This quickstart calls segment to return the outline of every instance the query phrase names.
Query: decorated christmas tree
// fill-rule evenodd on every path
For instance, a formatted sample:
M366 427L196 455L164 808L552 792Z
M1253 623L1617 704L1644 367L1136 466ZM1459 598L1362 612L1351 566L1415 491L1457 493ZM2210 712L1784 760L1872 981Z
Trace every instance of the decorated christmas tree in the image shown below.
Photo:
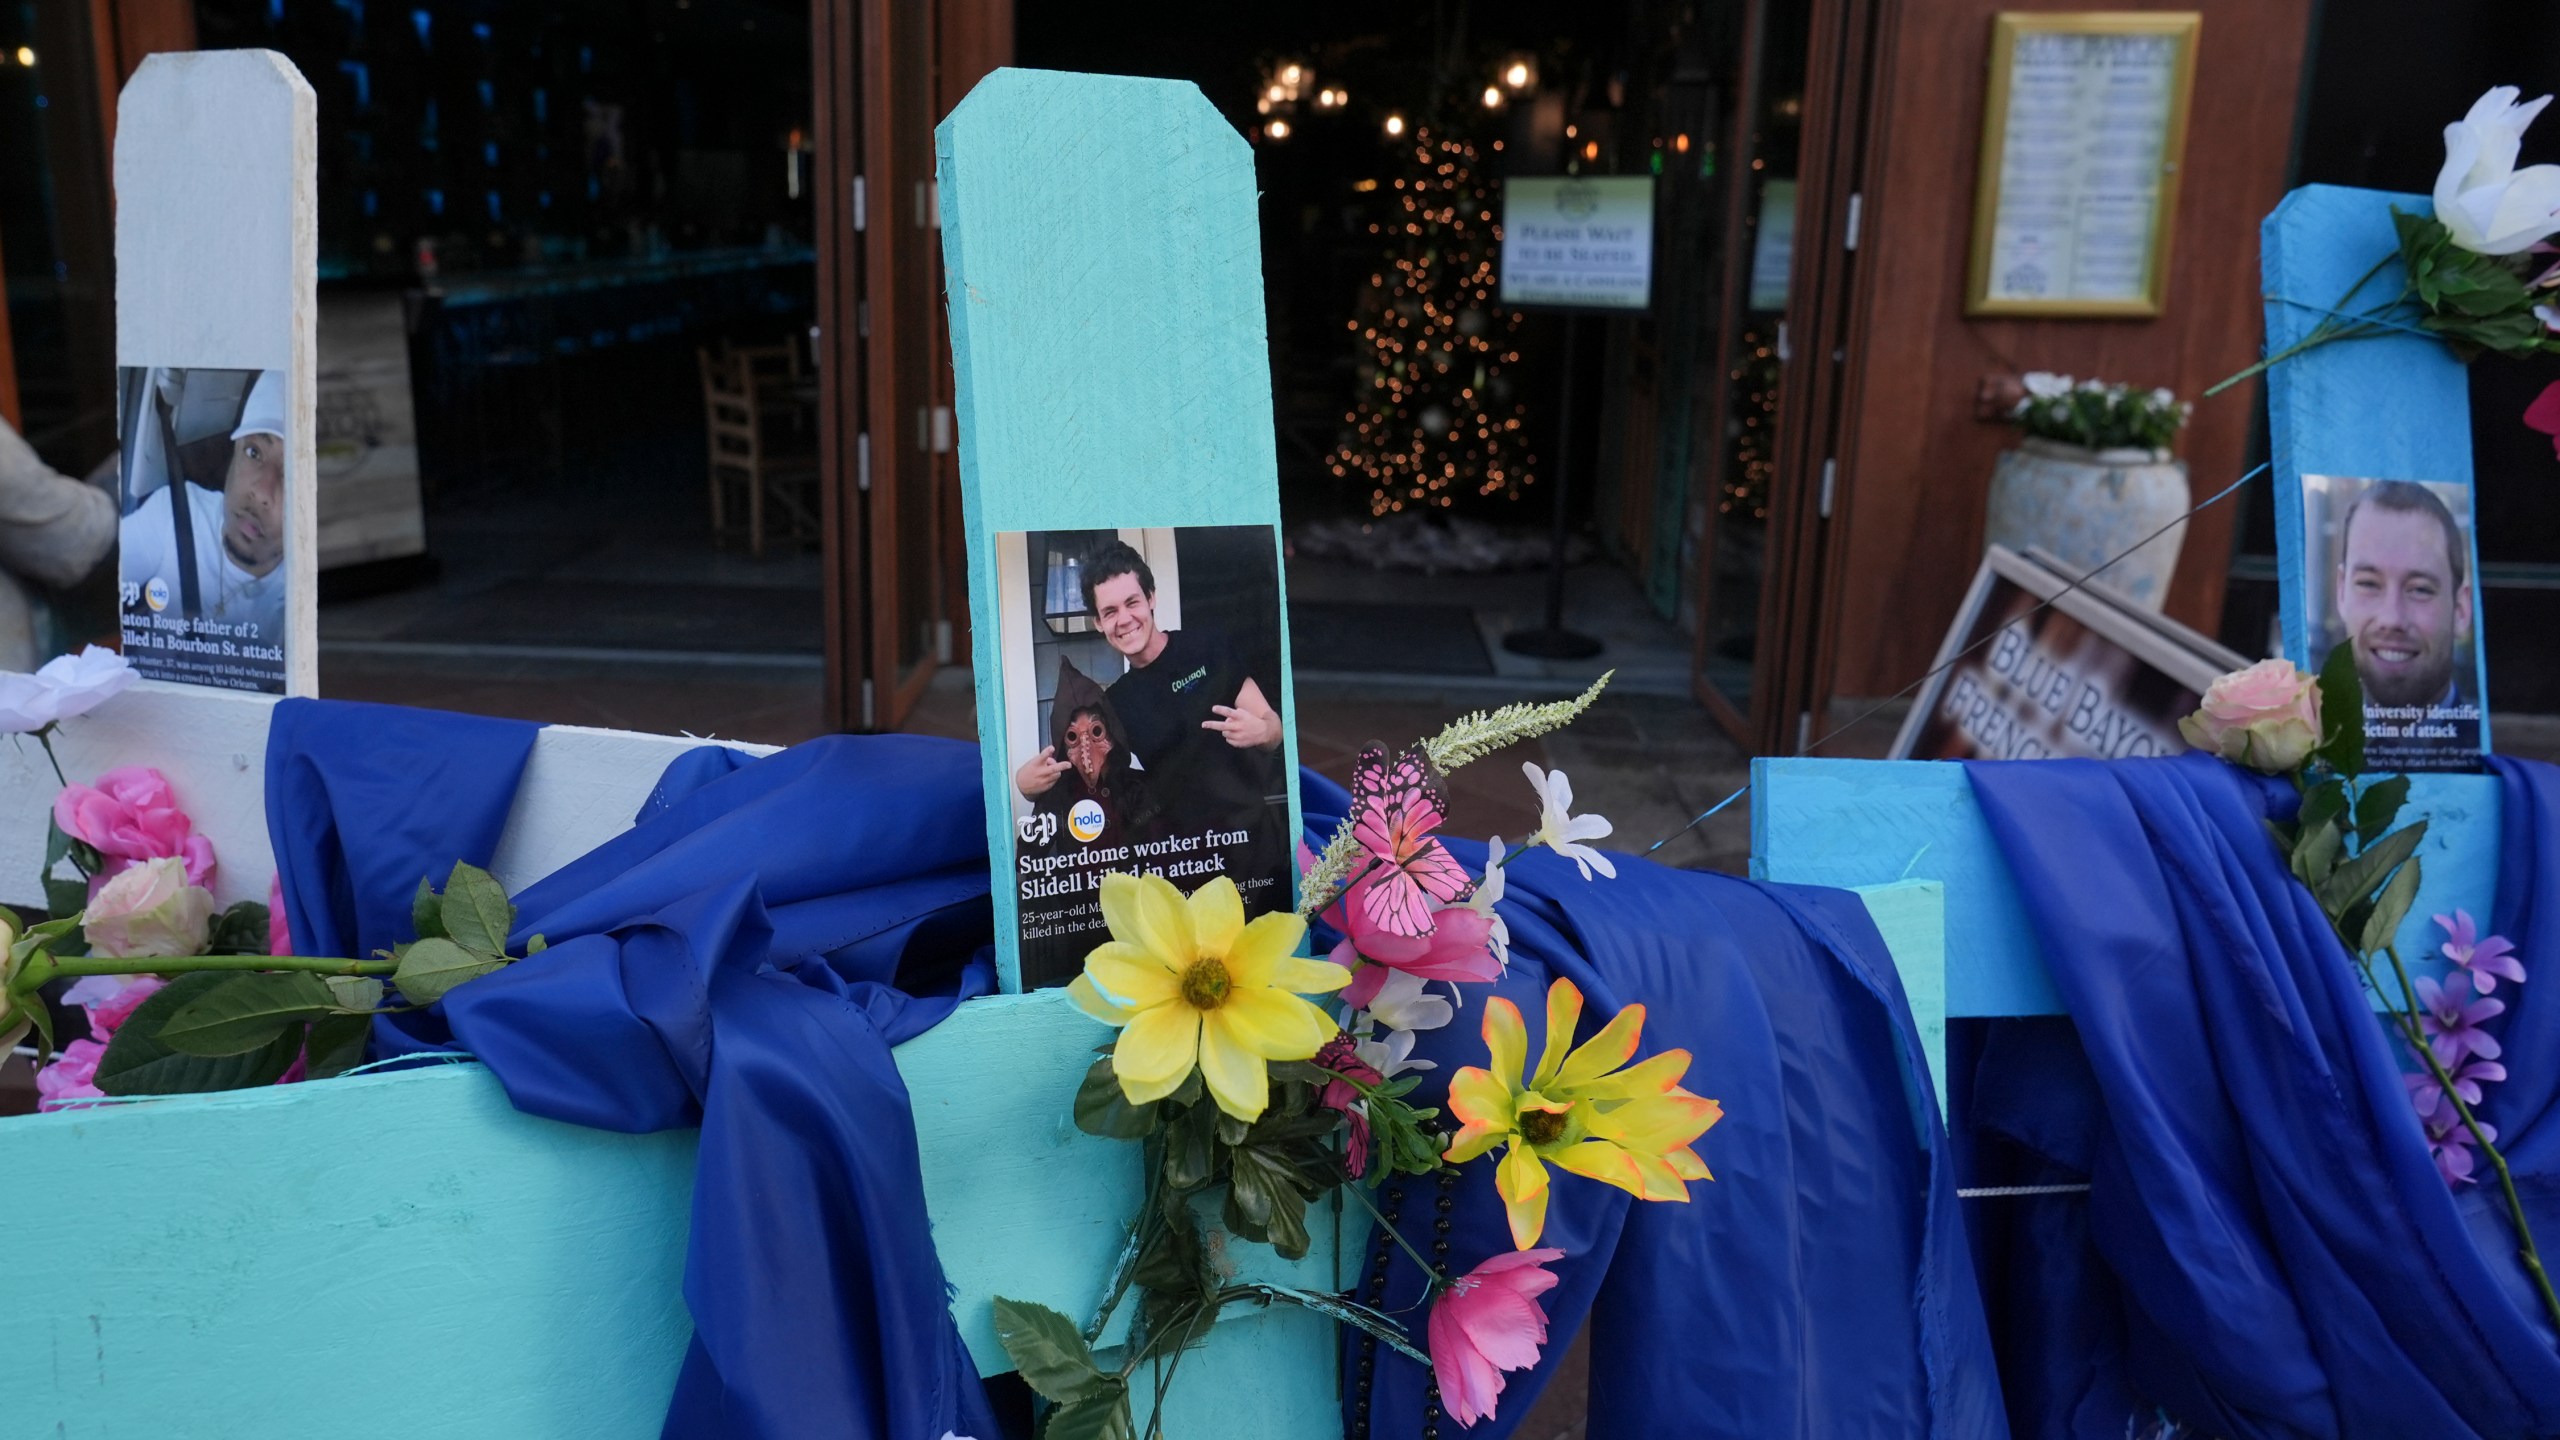
M1451 507L1461 495L1515 497L1532 479L1536 457L1523 448L1523 405L1507 370L1520 360L1515 335L1522 317L1497 305L1498 185L1481 172L1476 144L1417 126L1401 168L1382 193L1384 216L1368 228L1384 242L1378 269L1370 275L1349 328L1361 346L1358 389L1330 464L1335 476L1368 480L1372 514Z

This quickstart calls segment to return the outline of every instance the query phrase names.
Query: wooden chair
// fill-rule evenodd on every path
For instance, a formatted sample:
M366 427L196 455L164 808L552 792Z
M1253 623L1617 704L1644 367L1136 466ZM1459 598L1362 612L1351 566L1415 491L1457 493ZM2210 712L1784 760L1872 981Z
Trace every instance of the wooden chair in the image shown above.
M726 493L734 486L744 492L748 554L761 559L765 549L767 501L771 500L785 538L797 544L815 540L819 534L817 476L814 455L791 449L778 451L771 439L768 408L761 400L753 356L745 350L697 350L704 395L710 516L716 540L734 533Z

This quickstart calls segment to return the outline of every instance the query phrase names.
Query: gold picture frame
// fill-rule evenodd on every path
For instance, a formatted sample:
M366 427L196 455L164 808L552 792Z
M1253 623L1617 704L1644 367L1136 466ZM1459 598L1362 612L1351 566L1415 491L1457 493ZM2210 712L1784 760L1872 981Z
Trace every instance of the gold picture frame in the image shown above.
M2162 313L2192 91L2197 38L2202 18L2199 12L2001 12L1994 17L1965 308L1967 316L2151 318ZM2021 294L2039 278L2036 260L2050 237L2066 240L2073 256L2093 229L2087 195L2059 189L2051 199L2068 199L2073 216L2067 224L2036 226L2022 221L2003 239L2003 189L2010 154L2013 89L2022 42L2055 35L2082 39L2167 41L2171 47L2165 88L2156 111L2159 167L2150 187L2138 285L2119 285L2098 293ZM2117 231L2118 249L2131 221L2127 208L2119 202ZM2120 259L2106 266L2087 267L2124 274ZM2010 253L2008 270L1999 272L2004 244ZM2019 277L2017 283L1994 283L2002 275ZM2095 124L2075 111L2074 122Z

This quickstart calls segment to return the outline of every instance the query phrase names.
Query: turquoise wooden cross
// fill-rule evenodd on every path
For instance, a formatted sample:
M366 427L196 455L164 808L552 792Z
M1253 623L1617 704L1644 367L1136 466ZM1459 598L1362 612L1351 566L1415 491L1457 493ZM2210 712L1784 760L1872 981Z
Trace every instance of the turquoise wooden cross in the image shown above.
M1852 886L1907 879L1936 880L1946 891L1944 1014L1951 1017L2025 1016L2063 1013L2008 871L1959 766L1950 763L1761 759L1753 767L1753 875L1777 881ZM2299 483L2305 473L2472 482L2466 371L2440 341L2422 335L2395 333L2320 347L2278 364L2268 382L2283 568L2285 647L2296 663L2317 668L2305 622ZM2428 214L2427 198L2314 185L2294 193L2266 220L2262 234L2270 353L2302 337L2376 259L2396 251L2391 207ZM2409 804L2432 820L2422 850L2424 886L2397 938L2402 955L2423 958L2437 951L2431 916L2461 908L2488 917L2496 879L2500 801L2496 780L2483 775L2415 776ZM1933 978L1905 970L1905 985L1920 1012ZM2400 285L2396 259L2366 291L2388 297Z
M25 1191L7 1295L20 1364L0 1390L0 1440L178 1434L214 1440L336 1428L384 1436L654 1436L690 1332L679 1290L696 1138L608 1134L517 1114L485 1070L468 1065L0 1120L0 1169ZM990 504L971 517L973 563L988 527L1073 522L1088 504L1160 503L1166 522L1275 522L1250 155L1194 89L1160 82L1005 72L989 79L942 131L955 334L971 367L960 393L963 452ZM996 1294L1089 1314L1140 1196L1136 1149L1081 1134L1069 1114L1075 1083L1105 1031L1050 992L982 998L896 1053L915 1113L927 1199L962 1335L983 1372L1010 1368L991 1324ZM272 868L257 807L268 703L261 697L146 689L65 727L55 744L74 775L148 763L164 769L222 846L225 898L263 894ZM1235 1440L1301 1440L1339 1430L1334 1327L1306 1311L1234 1309L1186 1366L1165 1411L1169 1433ZM693 740L558 727L543 731L495 861L510 888L522 888L622 829L658 771ZM1867 904L1908 976L1937 973L1940 886L1926 881L1878 887ZM1320 1291L1349 1283L1336 1258L1358 1246L1358 1220L1346 1214L1297 1266L1224 1241L1246 1275ZM0 753L9 845L54 792L40 756ZM10 899L35 873L30 851L0 881Z

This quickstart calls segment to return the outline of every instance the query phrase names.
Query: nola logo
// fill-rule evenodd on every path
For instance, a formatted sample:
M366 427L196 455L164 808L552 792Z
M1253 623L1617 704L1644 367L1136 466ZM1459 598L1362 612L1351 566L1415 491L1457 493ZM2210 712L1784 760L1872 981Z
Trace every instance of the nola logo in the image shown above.
M1017 833L1019 841L1026 845L1045 845L1054 839L1058 823L1056 815L1050 812L1040 811L1020 818L1017 822Z
M155 575L147 583L144 588L144 598L150 609L155 613L165 610L169 602L169 591L167 583L163 578Z
M1089 797L1076 803L1068 813L1068 831L1079 843L1090 843L1102 833L1105 821L1104 812L1096 800Z

